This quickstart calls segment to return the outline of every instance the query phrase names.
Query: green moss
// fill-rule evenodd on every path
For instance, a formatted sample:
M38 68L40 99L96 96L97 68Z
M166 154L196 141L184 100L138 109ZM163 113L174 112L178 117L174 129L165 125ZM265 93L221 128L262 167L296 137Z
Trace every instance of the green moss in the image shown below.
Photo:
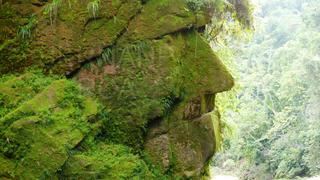
M198 17L193 12L188 9L188 6L184 0L178 0L173 3L169 0L149 0L144 6L141 13L137 16L129 26L128 31L120 40L120 42L132 42L138 40L151 39L163 36L180 30L189 28L193 26L202 26L209 22L210 19L206 16L204 12L201 12Z
M32 52L36 58L36 61L41 61L47 64L54 64L50 69L52 72L62 74L67 72L70 73L79 67L79 64L87 59L97 56L102 53L103 48L113 45L118 38L124 31L132 17L138 12L141 7L141 2L137 0L124 2L117 0L110 1L104 0L100 2L99 13L98 17L94 18L90 18L87 7L83 5L89 3L89 1L84 1L86 2L76 4L70 9L68 5L62 6L57 21L61 23L61 28L68 33L61 33L45 39L45 46L49 45L53 40L61 49L65 49L69 52L76 53L76 56L67 56L57 63L53 63L56 57L46 59L40 58L38 54L43 54L47 55L52 53L54 57L55 55L62 53L57 50L53 53L46 48L41 49L35 46L35 48L41 51L38 53ZM51 29L45 27L44 32L47 31L51 32ZM76 14L75 20L69 17L75 15ZM68 43L64 42L67 38ZM67 63L71 66L66 66ZM69 30L70 26L73 28Z
M17 21L18 14L17 13L13 6L9 3L5 3L1 5L0 18L0 26L2 27L0 30L0 42L1 44L5 42L6 40L13 39L15 35L15 33L19 24L19 21Z
M2 76L0 79L0 118L9 112L15 109L24 102L29 100L42 91L46 87L51 84L55 80L59 78L55 76L48 77L44 75L39 71L32 70L31 72L24 74L20 76L10 75Z
M27 57L29 44L30 42L31 32L34 28L36 23L35 18L31 18L32 14L32 9L31 5L25 2L21 2L18 6L11 2L7 2L1 5L0 16L0 64L1 62L0 70L0 74L16 71L15 72L22 70L27 64ZM18 7L23 5L23 8Z
M11 76L1 78L0 82L0 87L3 87L1 93L6 97L19 98L14 104L5 110L5 114L0 120L1 127L0 130L0 153L4 160L16 165L14 169L9 168L11 178L43 178L55 176L55 172L64 164L69 155L69 151L75 147L90 131L90 124L88 121L89 117L97 114L97 107L94 101L85 97L83 92L74 82L64 79L46 77L39 72L33 73L30 72L19 77ZM7 170L0 170L0 174L6 174ZM15 88L18 92L12 92L11 88ZM10 100L6 102L12 103ZM8 88L7 91L4 87Z
M9 161L1 155L0 156L0 177L4 179L9 179L13 176L14 176L15 163L11 161Z
M108 117L104 118L105 130L105 135L110 142L117 143L123 143L129 145L138 151L143 143L145 128L149 119L155 118L156 116L160 116L164 113L163 102L159 95L167 96L169 93L167 87L162 84L161 76L155 71L157 59L149 59L148 53L151 51L151 42L141 42L138 44L133 44L122 47L114 47L115 52L118 56L111 58L120 60L117 63L120 68L119 75L115 76L106 76L103 82L96 89L96 93L100 95L100 98L105 106Z
M9 3L3 3L5 4L1 4L1 8L0 15L1 18L13 18L16 13L15 11Z
M139 156L132 154L130 149L122 145L109 145L100 143L100 144L94 146L89 150L85 152L79 152L74 154L66 163L61 174L62 178L73 179L136 179L156 179L149 170L148 167L143 160L140 159Z
M212 118L214 130L215 144L215 152L217 152L221 150L222 146L223 139L222 134L223 134L222 129L221 118L219 113L216 109L213 113L212 111Z
M189 95L198 94L202 94L206 92L215 93L223 91L228 90L233 86L233 79L219 58L212 51L208 43L196 32L190 32L185 35L184 38L185 45L184 49L184 53L181 58L180 69L181 67L181 76L180 81L182 78L182 88L186 90Z
M1 47L0 54L0 62L3 66L0 66L0 74L3 74L11 72L17 72L21 71L27 67L28 62L27 53L29 45L29 41L28 40L24 42L21 43L14 38L15 39L10 39L5 41L5 44Z
M58 178L57 171L61 177L75 179L86 177L85 179L104 178L143 179L153 179L155 176L142 159L138 156L133 154L130 149L122 145L108 145L95 141L94 138L101 132L99 123L92 125L88 122L88 118L94 116L98 110L97 104L89 98L85 97L79 87L71 81L54 77L46 77L41 72L35 71L17 77L13 75L4 76L0 80L1 93L9 97L21 97L13 106L5 111L4 115L0 120L1 125L0 138L0 161L4 163L0 171L0 177L15 178ZM20 93L14 94L10 88L16 89ZM78 151L74 149L77 144L82 151ZM96 133L90 130L98 128ZM3 87L9 88L8 90Z
M3 44L1 44L0 48L0 52L7 47L13 44L14 42L15 44L16 39L8 39L10 40L5 40Z
M170 112L176 100L187 102L194 97L202 94L204 98L201 112L206 113L212 109L214 98L209 95L231 88L233 81L231 76L220 61L211 50L210 46L196 32L178 33L179 34L165 36L163 39L151 41L147 40L129 44L120 44L107 49L111 52L102 64L99 59L92 67L101 67L109 63L113 64L118 67L117 75L105 75L104 80L97 81L94 90L105 107L104 110L107 115L102 117L104 124L104 135L109 142L126 144L139 151L144 143L144 136L147 124L154 119L165 116ZM88 70L93 72L97 71L99 72L103 71L94 69ZM105 58L102 56L101 61Z
M127 26L132 17L136 14L141 7L141 2L137 0L125 2L118 0L101 0L99 11L99 17L92 19L87 9L87 4L91 1L87 0L82 2L71 1L57 1L46 3L46 6L41 8L35 7L29 1L16 4L14 2L6 3L1 7L0 20L0 26L5 28L0 29L0 62L2 65L0 68L0 74L8 73L13 71L17 72L23 70L31 65L36 65L43 68L50 68L50 71L61 74L75 70L81 62L99 54L99 50L115 43L115 41ZM37 26L31 25L26 17L33 13L38 15L38 22ZM31 30L35 27L36 36L32 36ZM18 33L23 41L19 41ZM78 56L71 56L76 53ZM54 43L56 48L52 48ZM55 61L60 57L60 61ZM41 14L41 10L45 12Z

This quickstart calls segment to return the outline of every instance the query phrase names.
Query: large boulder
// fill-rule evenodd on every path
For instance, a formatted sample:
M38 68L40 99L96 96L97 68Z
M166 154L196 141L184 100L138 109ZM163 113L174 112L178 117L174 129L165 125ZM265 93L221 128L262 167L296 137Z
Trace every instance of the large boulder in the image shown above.
M13 0L2 2L0 14L1 33L0 38L0 74L15 71L19 72L32 66L42 69L48 75L28 73L18 76L6 76L0 79L0 177L13 178L81 178L87 179L98 178L137 178L150 179L159 177L168 178L201 178L210 159L217 149L220 133L218 113L214 105L215 94L230 89L233 85L232 77L201 34L205 26L211 19L213 6L197 8L190 6L190 0L150 0L146 1L134 0L90 0L72 1ZM68 80L51 75L56 74L66 76ZM76 86L80 83L83 89Z

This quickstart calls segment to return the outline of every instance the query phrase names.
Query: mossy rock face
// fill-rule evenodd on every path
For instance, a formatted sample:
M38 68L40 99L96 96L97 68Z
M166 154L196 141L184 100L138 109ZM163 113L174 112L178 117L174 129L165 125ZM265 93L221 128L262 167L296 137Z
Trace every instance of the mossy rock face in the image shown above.
M0 78L0 178L46 178L89 179L134 179L171 178L175 179L198 178L202 176L207 163L217 148L217 140L219 136L219 120L213 120L208 113L215 111L214 102L215 94L230 89L233 85L233 79L223 64L200 34L206 24L210 22L211 14L205 9L194 10L190 9L186 0L150 0L146 1L134 0L64 1L56 0L48 2L34 0L3 2L0 13L0 25L5 27L0 38L0 74L23 70L30 66L35 66L45 71L47 75L37 72L24 73L19 76L9 75ZM73 81L62 78L51 74L65 75ZM80 84L83 89L79 88L76 83ZM93 12L94 6L99 8ZM99 102L99 107L93 99Z
M39 61L44 61L40 54L45 54L47 58L46 62L40 62L49 67L49 70L55 73L64 74L68 75L80 67L81 63L92 58L99 56L104 48L112 45L126 28L131 18L138 12L141 7L139 0L122 1L118 0L101 0L96 17L93 17L88 11L90 1L78 1L78 3L72 4L70 9L66 0L61 4L61 8L54 24L50 26L46 18L39 22L38 28L40 32L37 35L36 39L31 46L40 51L32 53L32 57L39 57Z
M39 1L39 3L31 1L17 2L5 2L3 6L3 13L0 14L1 19L0 21L1 27L5 27L3 37L0 39L3 44L0 48L0 56L2 67L0 67L0 73L5 73L14 70L19 70L31 65L37 65L55 73L64 74L68 74L79 68L82 62L100 55L104 47L114 44L116 39L120 36L127 26L131 18L138 12L141 7L141 2L138 0L122 1L118 0L101 0L99 4L99 9L93 17L93 12L89 11L91 1L87 0L83 1L61 1L54 1L46 2ZM36 17L37 21L28 28L27 37L22 39L18 34L24 26L28 24L29 18L33 13ZM10 59L9 63L4 61ZM17 67L22 66L22 68Z
M185 177L183 178L199 177L205 168L206 162L210 159L214 152L214 138L212 129L212 122L209 115L207 115L191 122L175 123L176 124L165 123L160 127L156 127L150 130L154 136L149 136L145 144L145 149L146 157L152 161L163 173L168 172L172 173L174 177ZM160 129L162 130L162 134L158 134Z
M175 0L174 2L170 0L149 0L142 9L140 14L137 15L130 23L128 27L128 31L121 37L119 41L120 43L129 42L133 42L138 40L149 39L155 39L174 32L178 32L185 29L190 29L193 27L200 27L205 25L210 22L210 17L209 13L204 10L202 11L194 12L190 10L185 0Z
M156 179L153 175L149 170L146 164L139 156L132 154L129 148L122 145L115 145L99 144L92 147L89 151L85 152L80 152L75 154L70 157L64 166L60 176L67 179Z
M140 0L120 1L122 0L100 0L96 11L92 12L92 1L88 0L76 1L69 1L57 0L48 2L34 0L36 1L16 1L4 2L1 8L0 19L0 24L3 28L0 40L0 62L4 65L0 67L0 73L6 73L12 71L18 71L32 65L36 65L54 73L69 75L80 68L83 62L87 61L100 55L103 49L111 46L120 42L125 42L130 43L137 40L152 39L168 34L193 27L198 27L203 26L210 21L210 16L208 12L204 10L195 13L188 9L187 3L183 0L176 1L166 0L152 0L142 5ZM35 17L35 21L31 21L31 17Z
M81 91L75 83L65 79L45 77L39 74L28 73L17 77L3 78L0 84L1 105L0 110L2 112L0 122L1 126L0 130L0 149L1 165L5 167L0 169L0 177L14 178L33 179L53 177L68 158L70 152L84 137L90 130L90 126L89 119L97 114L97 105L93 100L82 95ZM8 99L14 99L13 101Z
M109 113L108 118L103 120L105 125L105 136L113 143L124 143L138 151L142 149L153 164L158 164L163 174L172 171L174 177L183 177L187 178L200 176L205 164L215 152L215 133L210 115L203 115L214 110L214 95L219 92L227 90L233 86L233 80L229 73L212 51L210 47L197 32L191 31L164 36L161 40L146 40L136 43L113 47L110 51L111 53L109 61L90 63L73 78L96 94ZM162 125L169 122L170 126ZM153 131L157 132L155 136Z
M16 5L17 1L11 1L9 2L2 2L0 9L0 65L1 63L0 70L0 74L6 73L12 71L19 71L31 65L33 62L27 59L29 41L19 42L19 29L27 24L31 14L34 12L33 8L30 2L26 2L24 1L20 2L20 5Z
M133 150L129 147L123 145L109 144L100 140L95 140L97 136L101 131L101 121L97 118L98 108L98 103L87 96L89 95L74 82L57 76L45 76L39 71L31 71L19 76L11 75L7 75L0 78L0 154L0 179L114 179L156 179L155 175L149 168L143 159L138 154L133 154Z
M146 158L152 162L162 173L166 173L170 172L174 177L191 178L198 178L206 175L207 163L214 153L217 147L215 133L221 133L220 129L216 129L213 125L212 113L208 113L192 119L188 119L185 115L185 110L189 108L191 104L189 103L177 108L173 115L169 118L154 123L150 126L148 134L146 138L144 146Z

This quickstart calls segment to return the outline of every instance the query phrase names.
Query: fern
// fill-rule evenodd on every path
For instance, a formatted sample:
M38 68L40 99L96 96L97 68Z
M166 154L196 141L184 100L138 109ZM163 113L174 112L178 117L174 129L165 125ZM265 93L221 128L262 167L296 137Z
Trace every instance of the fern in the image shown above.
M106 48L103 52L101 56L101 58L105 63L109 63L110 65L112 62L112 52L113 52L111 48Z
M166 114L170 114L167 112L170 112L170 110L173 105L173 100L169 98L165 97L167 98L163 98L162 100L163 106L163 110L165 113Z
M23 26L19 28L19 30L18 34L21 39L26 39L31 37L31 30L27 28L24 26Z
M19 27L18 33L18 37L22 39L24 39L31 38L31 34L32 30L35 26L37 23L36 14L35 16L34 14L29 17L28 22L26 25Z
M53 0L52 2L45 7L44 12L45 15L49 15L51 26L53 23L53 21L55 21L57 17L58 13L58 8L59 8L61 4L61 0Z
M114 23L117 23L118 21L117 17L115 16L113 16L113 19Z
M128 46L129 47L124 48L123 52L124 51L128 51L131 55L133 55L143 58L145 57L145 54L148 50L149 52L150 47L148 43L145 41L139 41L135 43Z
M107 48L105 49L104 49L100 57L97 58L96 61L97 66L101 68L102 67L106 64L112 64L113 62L113 52L112 48Z
M104 63L102 58L98 58L97 61L97 65L99 68L103 67Z
M91 62L87 63L82 67L85 69L90 70L91 68L91 63L89 63Z
M88 11L91 16L91 17L96 18L99 12L100 2L100 0L94 0L90 2L89 2L87 6Z

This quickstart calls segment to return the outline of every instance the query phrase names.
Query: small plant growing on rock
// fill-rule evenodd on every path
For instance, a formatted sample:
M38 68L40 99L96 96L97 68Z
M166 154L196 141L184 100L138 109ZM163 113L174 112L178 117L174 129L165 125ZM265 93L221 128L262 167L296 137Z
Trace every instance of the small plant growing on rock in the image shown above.
M100 2L100 0L94 0L90 2L89 2L87 6L88 11L91 16L91 17L96 18L99 12Z
M28 20L28 23L26 25L22 26L19 27L18 34L19 38L24 39L31 38L31 34L32 30L35 26L37 22L36 15L32 14Z
M200 10L204 5L205 7L205 4L207 0L187 0L187 2L186 0L187 4L190 9L191 10L195 12Z
M100 57L97 58L96 61L98 67L102 67L107 64L111 64L113 63L112 58L113 52L111 48L107 48L105 49L104 49Z
M113 53L111 48L106 48L105 50L104 48L103 54L102 52L101 59L106 63L112 63L112 53Z
M44 13L45 15L49 15L51 26L53 23L53 21L55 21L57 17L58 13L58 9L61 4L61 0L53 0L52 2L45 7Z
M144 58L146 51L147 53L150 49L150 47L148 43L149 42L143 41L138 41L126 47L122 50L122 54L127 53L125 52L129 52L131 56L137 56L141 58Z

